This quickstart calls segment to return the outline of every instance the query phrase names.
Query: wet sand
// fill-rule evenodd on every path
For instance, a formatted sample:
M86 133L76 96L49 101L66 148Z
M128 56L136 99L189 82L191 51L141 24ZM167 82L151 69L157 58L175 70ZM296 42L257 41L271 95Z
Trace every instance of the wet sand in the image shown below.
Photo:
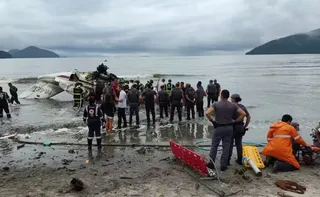
M72 132L64 130L53 130L51 135L45 132L38 132L27 135L18 135L20 140L41 142L46 141L50 138L52 143L62 139L72 143L85 144L78 146L55 146L45 147L41 145L26 144L18 149L21 144L9 139L0 140L1 156L0 171L0 190L1 196L35 197L42 196L52 197L59 196L63 197L84 196L172 196L202 196L206 197L219 196L211 190L217 189L228 195L236 192L240 192L231 196L278 196L277 191L295 196L304 196L308 197L319 196L320 188L318 181L320 176L319 165L311 166L302 166L301 170L293 172L272 174L270 169L264 169L262 177L255 177L254 173L249 169L244 173L250 180L245 180L239 175L234 175L234 170L243 168L233 162L229 169L225 172L220 172L220 185L218 180L200 180L201 176L196 172L175 160L169 148L149 147L143 147L142 144L155 145L159 144L168 145L168 141L174 134L174 128L163 127L160 133L168 133L167 137L161 137L151 129L143 127L140 132L133 129L114 136L104 138L104 143L123 144L138 144L142 146L116 147L103 147L101 157L97 158L97 148L93 146L93 153L94 159L87 164L88 153L85 141L85 132L76 135ZM306 193L302 195L284 191L276 187L274 183L277 179L289 179L307 187ZM192 145L196 140L189 134L187 129L181 126L179 132L185 138L176 138L176 141L184 145ZM84 190L78 192L71 189L70 182L72 178L77 178L83 181L85 185ZM195 149L194 150L208 158L208 152Z

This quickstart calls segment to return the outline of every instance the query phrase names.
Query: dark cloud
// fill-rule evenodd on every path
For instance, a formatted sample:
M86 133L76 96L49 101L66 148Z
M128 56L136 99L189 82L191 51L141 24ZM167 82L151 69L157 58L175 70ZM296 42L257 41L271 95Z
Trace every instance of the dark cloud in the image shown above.
M204 0L200 1L188 0L137 0L133 1L125 0L82 0L78 2L62 0L49 1L43 0L1 0L0 5L0 24L2 28L0 35L1 49L23 48L30 45L34 45L53 50L63 55L73 56L92 55L101 55L113 53L149 53L198 55L212 53L216 51L243 51L273 39L289 35L295 33L304 32L319 28L318 20L320 16L318 9L320 5L320 0L271 0L267 1L245 0Z

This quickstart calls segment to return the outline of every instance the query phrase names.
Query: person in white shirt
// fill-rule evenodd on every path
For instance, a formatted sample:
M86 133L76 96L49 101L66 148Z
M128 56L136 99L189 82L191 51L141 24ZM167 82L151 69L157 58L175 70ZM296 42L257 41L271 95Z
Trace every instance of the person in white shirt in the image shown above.
M127 126L126 116L125 111L127 107L127 97L126 93L123 89L123 87L124 86L120 85L120 92L118 100L118 125L117 129L126 128ZM123 126L121 126L122 122L123 119Z

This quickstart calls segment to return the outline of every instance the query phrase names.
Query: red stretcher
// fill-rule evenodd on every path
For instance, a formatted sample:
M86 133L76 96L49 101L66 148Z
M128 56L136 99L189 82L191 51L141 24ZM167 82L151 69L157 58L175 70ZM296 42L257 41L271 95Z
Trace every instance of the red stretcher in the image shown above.
M207 169L206 163L204 157L184 147L179 144L174 142L174 141L171 140L169 141L171 150L174 156L180 160L184 163L188 165L193 168L204 176L209 176L208 167Z

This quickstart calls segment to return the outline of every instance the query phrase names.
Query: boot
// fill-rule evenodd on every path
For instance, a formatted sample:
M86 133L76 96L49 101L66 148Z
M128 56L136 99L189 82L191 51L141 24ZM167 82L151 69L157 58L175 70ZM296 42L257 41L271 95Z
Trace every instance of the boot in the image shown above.
M102 147L101 143L102 139L100 138L98 138L96 139L98 148L100 151Z
M92 139L87 139L88 146L88 150L92 150Z

